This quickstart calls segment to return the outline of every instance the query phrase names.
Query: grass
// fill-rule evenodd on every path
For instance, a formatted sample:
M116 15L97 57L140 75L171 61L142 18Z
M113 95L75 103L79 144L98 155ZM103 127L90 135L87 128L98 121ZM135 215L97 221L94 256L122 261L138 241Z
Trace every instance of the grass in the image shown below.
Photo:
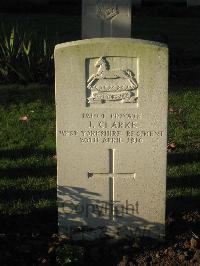
M1 86L0 89L1 98L0 103L0 141L1 145L0 160L0 214L10 219L11 224L4 226L5 232L14 221L11 217L18 215L27 215L27 217L32 213L40 210L44 210L44 215L53 208L56 212L56 171L55 150L55 124L54 95L52 87L33 85L24 87L24 86L13 85L11 86ZM27 117L28 120L20 120L21 117ZM53 222L56 222L56 214ZM21 230L24 229L22 224Z
M4 86L0 86L0 95L2 96L0 102L0 141L1 145L0 152L0 217L7 223L0 229L5 231L10 229L13 223L18 223L17 227L19 231L24 231L24 223L28 223L26 219L31 219L31 223L26 226L32 231L34 226L39 229L44 226L44 216L51 217L48 221L46 230L51 233L56 231L56 181L55 138L55 124L54 91L52 86L32 84L28 86L16 85ZM169 121L168 138L168 143L175 143L175 147L172 151L168 153L168 189L167 193L168 207L169 212L179 203L179 200L188 199L191 208L195 207L196 201L200 199L200 170L199 153L200 143L199 134L200 94L199 90L182 88L176 89L171 88L169 96L169 113L168 117ZM185 208L183 203L179 208ZM25 121L21 120L22 117L26 117ZM40 212L40 219L36 220ZM35 220L32 224L32 219Z
M169 141L174 141L181 144L184 149L188 151L195 149L195 144L197 141L197 147L200 140L199 135L200 122L198 118L200 111L200 105L199 107L200 99L200 93L198 89L193 91L189 88L183 88L183 87L175 91L172 88L169 97L169 107L172 108L172 112L169 113L169 133L168 135Z
M200 198L200 134L199 136L200 128L200 122L198 118L200 114L200 92L198 89L181 87L183 88L176 90L172 88L169 97L169 105L168 126L168 143L175 143L176 147L173 152L168 154L168 170L167 174L168 178L167 182L168 186L167 196L168 202L168 211L176 210L177 208L184 209L186 208L186 203L183 199L187 200L187 208L194 208L198 206L198 202Z

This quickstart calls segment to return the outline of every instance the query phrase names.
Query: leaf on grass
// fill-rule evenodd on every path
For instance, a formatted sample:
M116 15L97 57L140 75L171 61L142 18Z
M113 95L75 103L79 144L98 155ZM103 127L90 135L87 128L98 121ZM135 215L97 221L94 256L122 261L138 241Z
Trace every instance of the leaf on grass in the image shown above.
M198 243L197 238L196 240L193 236L190 241L190 245L191 249L196 249L198 245Z
M177 109L178 108L169 107L168 111L171 113L174 113L179 115L182 111L182 109L181 108Z
M18 119L21 121L25 121L26 123L29 119L27 118L29 117L25 115L26 116L22 116Z
M176 143L172 142L173 143L168 143L167 146L167 150L170 151L175 149L176 147Z
M168 111L172 113L175 113L176 111L177 110L172 107L169 107Z
M49 254L50 254L54 252L56 248L56 246L51 246L50 248L49 246L48 253Z

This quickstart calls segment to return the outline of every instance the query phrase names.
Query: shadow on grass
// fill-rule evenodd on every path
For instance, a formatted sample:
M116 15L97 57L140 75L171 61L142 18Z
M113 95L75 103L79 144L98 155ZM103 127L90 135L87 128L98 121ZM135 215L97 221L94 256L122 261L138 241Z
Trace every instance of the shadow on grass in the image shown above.
M53 161L53 156L55 155L55 151L51 149L40 149L32 147L23 147L25 148L17 149L7 149L0 150L0 159L7 159L11 160L26 159L31 157L34 156L38 157L38 160L44 159L48 157L52 158L52 163L51 165L40 165L22 166L10 167L6 169L1 169L0 167L0 176L3 178L8 178L13 179L31 177L36 177L34 178L43 177L47 177L56 176L56 166L54 162ZM44 163L45 164L45 160Z
M0 214L0 234L16 235L17 234L28 235L28 234L32 235L33 234L50 235L57 232L57 208L53 207L51 208L43 208L32 210L30 214L18 214L20 215L14 214L10 215L6 214Z
M54 91L54 89L52 85L31 84L26 86L24 85L0 85L0 96L1 94L0 101L0 105L7 106L11 105L12 104L25 104L39 100L40 101L44 103L50 104L54 104L55 100Z
M57 232L57 208L55 207L56 197L56 187L49 188L49 183L48 179L56 176L56 165L52 157L55 155L55 151L50 149L40 149L32 147L24 147L19 149L5 149L0 151L0 159L12 160L27 159L27 157L31 163L31 157L38 158L39 166L36 159L36 164L32 163L30 166L18 165L16 160L16 166L5 169L0 169L0 174L3 186L0 190L0 233L13 234L29 234L27 233L51 234ZM18 178L20 179L19 183L14 183ZM43 207L44 205L53 207ZM37 178L40 179L37 183ZM49 158L53 160L49 161ZM11 181L11 185L9 185Z
M200 190L200 176L198 175L186 175L188 176L174 177L168 177L167 182L167 188L169 189L176 188L174 189L183 188L193 188L195 189L199 188Z
M166 213L170 213L173 212L178 213L181 211L188 211L186 212L194 211L200 211L200 204L199 206L200 198L200 176L196 175L191 176L176 177L169 177L167 181L167 189L181 189L180 194L175 192L176 196L175 194L173 197L167 199L166 204ZM197 190L199 189L199 192L194 191Z
M0 214L0 233L8 233L12 234L19 232L27 234L28 233L34 233L49 234L57 232L57 207L52 207L50 208L30 209L28 214ZM6 202L10 202L19 200L24 201L35 201L39 199L52 200L56 200L56 189L29 189L25 190L13 187L3 191L0 194L0 200ZM14 179L20 177L20 178L35 177L42 177L46 178L56 175L56 165L48 165L50 166L10 168L6 170L0 170L0 175L6 178ZM167 200L167 213L174 211L177 212L184 210L190 211L199 210L200 193L195 195L189 192L181 196L176 196ZM190 188L196 189L200 188L200 175L187 175L180 177L168 177L167 184L167 189ZM54 154L52 150L46 150L27 147L23 149L11 150L3 150L1 153L1 158L15 159L20 158L24 158L35 155L50 156ZM189 152L185 153L170 153L168 156L168 161L169 165L177 165L187 163L198 162L200 153L198 152Z
M200 197L193 197L188 195L188 197L172 198L167 200L166 213L167 213L166 236L167 238L172 239L173 239L176 234L176 236L181 235L189 235L190 238L192 236L191 232L194 232L198 234L199 228L200 228L199 211L199 205ZM171 222L169 223L168 219L172 218Z
M52 157L55 155L56 151L51 149L40 149L32 147L22 147L24 148L16 149L6 149L0 150L0 159L6 159L15 160L21 158L26 158L34 156L41 156L48 157L48 156Z
M55 176L56 174L56 166L52 165L46 166L36 166L34 165L30 167L16 167L5 169L0 169L0 176L3 178L7 178L14 179L21 178L32 177L37 178L45 176L46 177Z
M190 190L190 192L188 191L185 195L181 196L176 196L172 198L167 199L166 204L166 214L169 215L167 214L174 212L172 213L180 214L180 212L185 211L189 213L190 212L192 212L197 211L199 214L200 209L199 205L200 199L200 194L196 195L193 195Z
M22 202L28 200L34 201L42 199L43 200L56 199L56 189L53 188L49 189L26 189L27 190L11 188L0 191L0 197L1 203L5 202L6 203L11 203L18 200L21 200Z
M168 214L172 212L176 213L180 213L181 211L185 211L189 212L194 211L198 211L199 213L199 209L200 195L195 196L188 193L188 195L186 196L170 198L171 199L167 199L166 206L166 213Z
M167 159L169 165L177 165L182 164L195 162L199 162L200 160L200 152L187 152L185 153L172 153L168 154Z
M200 210L199 204L200 200L200 175L196 174L192 175L188 175L186 174L183 176L176 177L170 176L167 179L167 189L169 190L171 189L180 190L181 196L179 193L171 198L167 199L167 213L172 212L176 212L180 211L185 210L189 211ZM168 154L168 165L183 165L187 163L195 163L200 161L200 152L181 152L179 153L172 153ZM193 193L193 190L198 190L199 188L199 193Z

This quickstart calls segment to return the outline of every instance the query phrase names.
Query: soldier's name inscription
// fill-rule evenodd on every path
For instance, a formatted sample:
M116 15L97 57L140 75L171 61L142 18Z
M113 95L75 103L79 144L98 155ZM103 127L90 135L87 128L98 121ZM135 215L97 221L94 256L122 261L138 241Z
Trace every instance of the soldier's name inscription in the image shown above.
M101 113L82 113L81 117L86 123L86 129L59 129L58 132L61 135L70 139L75 138L81 143L99 144L102 143L119 143L139 144L144 143L145 139L153 138L157 139L164 136L164 130L142 129L139 122L142 118L142 114L134 113L113 113L109 114Z

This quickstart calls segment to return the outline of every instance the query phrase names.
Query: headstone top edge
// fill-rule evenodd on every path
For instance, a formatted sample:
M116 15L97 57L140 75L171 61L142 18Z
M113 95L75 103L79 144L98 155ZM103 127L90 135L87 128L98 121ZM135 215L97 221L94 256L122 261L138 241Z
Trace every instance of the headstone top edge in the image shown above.
M124 38L95 38L91 39L86 39L82 40L74 41L58 44L55 47L55 51L61 49L69 47L81 45L85 45L103 43L115 42L119 43L119 41L122 45L123 41L125 43L132 43L145 44L151 46L155 46L168 49L168 46L164 43L157 42L140 39Z

